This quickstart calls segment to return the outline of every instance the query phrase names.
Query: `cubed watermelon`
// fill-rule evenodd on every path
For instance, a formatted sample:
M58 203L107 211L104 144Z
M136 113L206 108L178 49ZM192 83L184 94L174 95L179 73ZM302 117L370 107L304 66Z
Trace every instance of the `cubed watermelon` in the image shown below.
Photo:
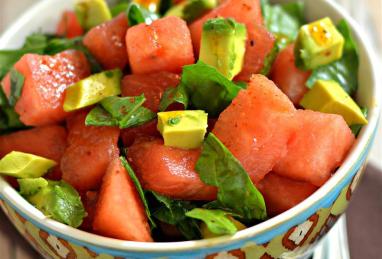
M115 238L132 241L148 242L152 242L148 220L139 195L133 182L124 167L123 167L119 158L115 158L110 164L104 177L93 221L93 230L97 233L110 237Z
M142 74L166 71L176 73L181 73L183 65L194 64L194 56L190 32L185 21L177 17L170 16L154 21L151 25L143 24L139 24L128 29L126 37L127 50L131 68L134 74Z
M134 74L125 76L122 82L122 96L138 96L144 93L146 100L144 106L150 109L155 112L157 112L159 107L160 101L165 90L170 87L175 87L179 84L180 80L180 75L168 72L157 72L159 73L145 74Z
M275 216L293 207L301 202L307 198L317 190L318 188L310 183L302 182L283 177L272 172L267 174L264 179L257 184L257 186L261 193L263 194L267 208L267 213L271 216Z
M341 165L347 154L354 143L355 138L345 121L340 115L321 113L308 110L300 110L295 114L295 119L298 126L292 137L288 143L288 151L286 156L280 160L278 164L274 167L274 172L280 175L294 179L309 182L317 186L321 186L328 180L335 169Z
M143 139L135 142L128 150L128 158L134 168L136 173L145 189L154 191L166 196L177 199L192 200L214 200L216 197L216 188L205 184L201 181L198 174L195 170L195 165L200 155L200 149L190 150L185 150L164 146L162 139L153 139L151 140Z
M61 19L57 25L56 34L63 37L69 38L69 39L81 36L84 32L84 31L74 11L65 11L62 15Z
M286 154L288 141L295 128L295 122L293 119L295 112L295 108L286 95L282 93L272 81L261 75L254 75L248 86L247 90L240 91L237 97L233 100L232 104L221 113L213 131L218 138L222 141L233 154L238 159L249 174L254 183L258 183L266 174L270 172L275 164Z
M117 144L119 136L119 128L107 127L85 126L86 110L75 114L68 118L68 146L66 149L61 161L61 168L63 175L63 179L75 187L79 191L84 192L90 190L96 190L100 185L104 174L111 160L119 153Z
M275 83L290 99L295 105L299 105L300 101L304 95L308 90L305 84L311 73L310 71L304 71L297 68L295 64L294 51L294 44L291 44L281 51L278 55L274 63L272 68L270 77Z
M153 121L147 123L143 125L136 127L129 128L123 129L121 131L121 138L123 142L125 147L129 147L130 146L134 143L135 139L142 137L161 137L160 133L157 129L157 120L153 120Z
M123 13L111 20L95 27L90 30L85 36L83 40L84 44L105 69L113 69L118 68L123 69L128 63L128 59L126 49L126 45L125 38L128 27L127 15Z
M63 120L69 115L63 109L64 95L66 88L76 82L90 75L90 68L87 60L84 54L78 51L69 50L58 54L54 56L50 56L33 54L25 54L15 65L15 69L25 76L25 80L21 96L15 106L15 110L20 116L20 120L25 124L31 126L41 126L55 123ZM9 97L10 92L10 78L8 74L3 81L4 90Z
M80 229L91 232L93 229L92 225L93 223L95 213L96 209L96 205L98 200L98 192L94 191L87 191L89 192L81 193L81 199L82 201L87 214L81 226L80 225Z

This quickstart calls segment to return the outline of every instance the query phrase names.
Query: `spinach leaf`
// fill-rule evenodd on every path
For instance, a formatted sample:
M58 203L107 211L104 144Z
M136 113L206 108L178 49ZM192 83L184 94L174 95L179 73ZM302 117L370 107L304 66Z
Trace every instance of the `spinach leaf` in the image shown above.
M327 65L314 69L306 84L311 89L317 80L333 80L339 83L349 95L353 95L356 91L358 87L358 70L359 64L358 49L357 45L352 36L351 31L349 26L345 20L341 20L337 26L338 31L343 35L345 41L342 58Z
M126 12L129 26L133 26L141 23L145 23L149 24L153 21L157 19L157 16L153 13L136 3L132 2L128 5Z
M171 104L178 103L183 104L185 109L187 109L189 100L186 91L182 85L177 86L179 87L174 88L170 88L166 89L162 97L160 102L159 109L161 111L165 111Z
M86 125L91 126L119 126L121 129L139 126L144 124L152 120L156 117L155 113L148 109L141 106L146 101L144 95L135 97L118 97L114 96L108 97L101 101L100 105L93 108L87 116L85 122Z
M212 210L196 208L186 213L186 216L200 220L204 222L212 233L219 235L231 235L237 232L237 228L231 220L227 216L231 214L222 210Z
M201 233L199 227L198 221L194 219L187 217L186 214L189 210L190 211L196 207L193 203L186 201L174 200L156 193L155 192L151 192L156 200L160 204L153 213L154 217L163 222L171 225L175 225L177 229L181 232L184 237L189 240L195 240L201 238Z
M156 225L152 217L149 207L145 194L141 185L135 173L131 167L128 162L124 157L120 157L121 162L122 164L125 168L134 184L145 208L146 214L150 222L151 228L155 228L157 226Z
M191 103L194 108L204 110L212 117L220 114L231 102L242 88L229 80L224 76L214 67L199 61L198 63L191 65L184 66L181 79L181 84L187 92Z
M357 137L359 134L364 125L356 124L355 125L351 125L350 127L354 135ZM367 117L368 115L368 109L367 107L363 107L362 109L361 107L361 110L364 116Z
M240 163L224 145L220 141L213 133L210 132L203 145L203 150L195 168L204 183L218 187L218 202L222 208L228 208L238 215L248 220L256 219L259 220L263 220L267 217L264 199L262 195L253 184L247 173Z

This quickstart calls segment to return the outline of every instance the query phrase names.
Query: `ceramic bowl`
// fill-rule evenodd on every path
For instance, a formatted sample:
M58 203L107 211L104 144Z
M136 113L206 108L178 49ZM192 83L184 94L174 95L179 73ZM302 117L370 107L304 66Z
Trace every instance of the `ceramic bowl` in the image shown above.
M379 92L376 74L376 63L370 46L357 25L341 8L331 1L323 0L307 0L305 13L307 20L313 20L326 16L331 17L335 22L344 17L348 21L353 31L355 38L359 45L360 63L359 77L360 85L357 96L357 100L361 105L369 108L369 123L362 131L346 160L331 179L315 193L300 204L280 215L255 226L239 232L234 235L205 240L167 243L146 243L123 241L99 236L81 231L67 226L47 218L39 211L22 198L7 182L0 178L0 205L20 233L29 241L32 246L46 258L206 258L297 258L306 256L323 236L327 233L339 217L345 210L361 176L368 155L375 136L379 114ZM37 30L52 31L63 10L72 8L72 1L52 0L45 0L38 3L17 21L0 39L0 49L19 47L27 35Z

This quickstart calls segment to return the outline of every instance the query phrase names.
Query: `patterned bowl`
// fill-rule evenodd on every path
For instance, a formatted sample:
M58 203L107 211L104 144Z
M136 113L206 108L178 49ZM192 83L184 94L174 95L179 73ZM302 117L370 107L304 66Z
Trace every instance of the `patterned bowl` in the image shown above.
M329 15L334 21L344 18L350 23L359 46L360 60L360 85L357 97L360 104L369 108L369 123L362 131L346 160L333 177L313 195L292 209L260 224L239 232L234 235L205 240L167 243L146 243L123 241L99 236L81 231L67 226L47 218L25 200L4 180L0 178L0 205L20 233L29 241L32 246L46 258L206 258L299 258L303 258L309 254L317 243L330 229L339 217L345 210L362 174L365 163L376 133L377 123L379 115L379 92L377 88L376 63L370 46L357 25L339 6L327 0L307 0L305 14L310 21ZM0 49L18 46L22 44L25 36L36 30L52 31L61 12L72 7L72 1L52 0L45 0L38 3L16 22L0 39Z

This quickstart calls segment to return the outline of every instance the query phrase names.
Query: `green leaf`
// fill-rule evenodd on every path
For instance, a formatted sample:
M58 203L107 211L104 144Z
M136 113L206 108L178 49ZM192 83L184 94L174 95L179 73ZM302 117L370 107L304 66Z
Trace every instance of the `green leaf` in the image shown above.
M357 137L359 134L364 125L358 124L354 124L356 125L351 125L350 127L354 135ZM368 109L367 107L363 107L362 109L361 107L361 110L364 116L367 117L368 115Z
M121 162L122 164L125 168L134 184L136 188L144 206L146 213L147 216L150 222L151 228L155 228L157 226L156 225L152 217L149 207L145 194L141 185L135 173L131 167L128 162L124 157L120 157Z
M177 86L179 87L173 88L167 88L164 93L162 97L160 102L159 109L161 111L166 111L168 107L172 104L177 103L183 104L184 108L187 109L189 100L188 101L188 96L186 91L182 85Z
M264 199L262 195L253 184L247 173L240 163L224 145L220 141L214 134L210 133L203 144L203 149L195 168L204 183L218 187L218 201L223 208L228 208L245 219L252 220L252 219L263 220L267 217Z
M231 214L222 210L212 210L196 208L186 213L186 216L200 220L204 222L212 233L219 235L230 235L235 234L238 230L232 221L226 216Z
M197 220L187 217L185 214L195 208L196 206L190 202L186 201L174 200L156 193L155 192L151 192L154 197L160 204L155 210L153 214L158 220L171 225L175 225L177 229L181 232L184 237L189 240L195 240L201 238L201 234Z
M155 15L143 7L136 3L132 2L131 2L127 8L126 12L128 20L128 23L130 27L141 23L147 23L149 24L157 18Z
M21 73L14 69L11 69L10 74L10 78L11 88L10 95L8 101L10 105L10 106L14 107L19 98L20 98L24 83L25 79L25 77Z
M0 85L0 130L1 134L11 132L14 130L21 129L27 127L22 123L21 123L19 119L19 115L15 112L14 108L10 105L6 96L3 90L3 88L1 84Z
M358 72L359 62L358 49L357 45L352 36L350 27L345 20L341 20L337 26L338 31L344 36L345 41L342 58L336 61L324 66L314 69L306 84L311 89L317 80L333 80L339 83L349 95L353 95L358 88Z
M114 6L110 9L112 16L115 17L122 13L126 11L129 6L129 2L121 2Z
M85 121L85 125L90 126L109 126L111 127L118 126L118 120L114 119L111 114L106 111L102 106L97 106L91 110L88 114Z
M159 8L158 13L159 11L159 14L163 16L173 5L173 0L160 0Z
M272 49L268 54L265 59L264 61L264 65L260 73L266 76L270 73L272 66L280 50L280 46L277 41L276 41Z
M49 182L45 179L41 177L39 178L33 178L17 179L18 183L20 187L20 195L22 195L24 197L28 197L37 193L43 188L47 187L49 184Z
M186 91L189 97L190 102L195 109L205 110L212 117L219 115L231 102L242 88L229 80L224 76L214 67L199 61L198 63L191 65L184 66L183 69L181 81L181 85Z

